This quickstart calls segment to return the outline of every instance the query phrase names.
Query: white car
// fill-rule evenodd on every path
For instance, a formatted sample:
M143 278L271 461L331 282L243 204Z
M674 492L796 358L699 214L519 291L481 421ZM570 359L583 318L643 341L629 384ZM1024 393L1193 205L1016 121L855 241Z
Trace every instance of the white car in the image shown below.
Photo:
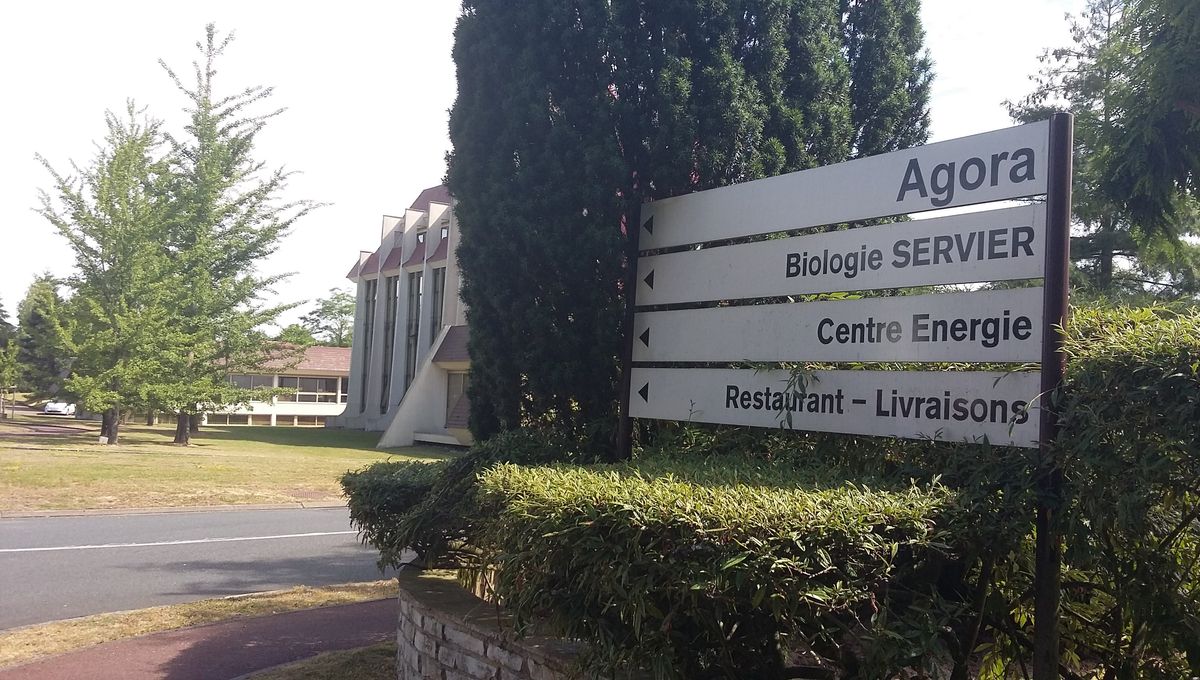
M58 400L52 400L45 405L43 409L43 414L50 415L74 416L76 412L76 404Z

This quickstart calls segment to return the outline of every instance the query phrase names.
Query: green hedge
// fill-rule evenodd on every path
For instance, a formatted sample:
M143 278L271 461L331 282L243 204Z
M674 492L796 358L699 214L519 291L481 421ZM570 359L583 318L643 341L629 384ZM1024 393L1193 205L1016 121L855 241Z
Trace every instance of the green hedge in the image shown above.
M422 497L418 485L402 480L388 511L355 515L369 540L389 556L408 545L421 546L430 563L445 558L479 571L494 568L500 594L523 622L547 614L567 632L591 643L595 672L644 667L659 677L779 677L785 664L821 664L847 677L883 677L916 672L955 679L1019 677L1029 657L1032 626L1032 515L1038 470L1036 452L988 446L662 423L644 429L641 459L623 466L563 467L557 461L584 463L572 442L544 432L505 433L446 466ZM1066 475L1060 513L1065 533L1063 639L1066 678L1173 678L1200 676L1200 314L1191 309L1075 310L1066 341L1068 383L1052 398L1062 411L1063 432L1055 451ZM352 498L370 506L369 486L346 487Z
M380 566L399 566L406 548L414 550L422 560L427 558L430 546L422 543L411 543L397 535L402 518L427 497L435 482L446 468L446 463L421 461L387 461L374 464L357 471L347 472L341 479L343 490L348 499L351 523L359 529L361 539L379 549L381 553Z
M480 522L471 540L483 550L481 565L495 569L496 592L522 623L547 614L562 631L591 643L589 669L602 675L629 669L647 669L656 677L782 677L789 652L810 651L808 659L833 658L867 677L933 654L941 647L938 630L950 614L923 577L951 557L946 546L956 542L953 527L965 523L945 486L851 484L773 464L710 459L656 458L619 466L532 468L501 464L481 474L477 493ZM892 617L908 613L904 622Z
M1066 477L1065 513L1067 536L1064 639L1073 655L1098 661L1116 678L1179 678L1200 676L1200 491L1200 314L1195 310L1117 309L1075 310L1067 343L1069 382L1061 398L1063 429L1058 452Z

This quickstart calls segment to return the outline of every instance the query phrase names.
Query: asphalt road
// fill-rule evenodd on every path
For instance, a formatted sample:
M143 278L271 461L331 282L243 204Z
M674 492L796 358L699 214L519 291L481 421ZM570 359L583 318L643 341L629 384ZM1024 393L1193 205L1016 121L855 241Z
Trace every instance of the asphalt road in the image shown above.
M304 585L321 585L383 578L375 563L377 552L360 544L349 524L347 509L337 508L201 512L10 519L0 520L0 629L86 615Z

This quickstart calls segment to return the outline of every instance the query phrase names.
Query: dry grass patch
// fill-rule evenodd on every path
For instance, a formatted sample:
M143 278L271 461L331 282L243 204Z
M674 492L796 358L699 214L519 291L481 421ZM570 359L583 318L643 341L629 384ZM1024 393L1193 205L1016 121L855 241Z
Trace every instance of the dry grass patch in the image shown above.
M458 455L447 447L417 446L391 450L374 449L379 433L318 428L204 427L188 448L172 446L173 427L125 426L119 446L98 445L98 424L85 421L26 415L0 424L0 512L91 509L332 502L343 500L338 478L347 471L390 458L436 460ZM155 479L154 485L145 485L145 479Z
M163 606L131 611L96 615L20 628L0 633L0 667L19 664L120 639L232 619L268 615L292 611L397 597L397 582L393 579L319 587L302 586L282 591L204 600L184 604Z
M350 650L322 653L310 659L283 666L250 676L255 680L340 680L351 678L358 680L392 680L396 678L396 661L397 647L396 643L384 643L378 645Z

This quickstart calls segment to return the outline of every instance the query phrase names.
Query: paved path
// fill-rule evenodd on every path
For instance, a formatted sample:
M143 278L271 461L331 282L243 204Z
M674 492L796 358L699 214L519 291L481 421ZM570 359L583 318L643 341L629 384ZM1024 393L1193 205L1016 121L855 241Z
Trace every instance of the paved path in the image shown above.
M167 680L227 680L284 663L306 658L321 652L361 647L393 639L396 633L396 601L389 599L218 623L111 642L0 672L0 680L70 680L74 679Z
M347 508L329 508L0 519L0 629L105 612L125 610L304 585L322 585L384 578L375 565L377 551L360 545L349 523Z

